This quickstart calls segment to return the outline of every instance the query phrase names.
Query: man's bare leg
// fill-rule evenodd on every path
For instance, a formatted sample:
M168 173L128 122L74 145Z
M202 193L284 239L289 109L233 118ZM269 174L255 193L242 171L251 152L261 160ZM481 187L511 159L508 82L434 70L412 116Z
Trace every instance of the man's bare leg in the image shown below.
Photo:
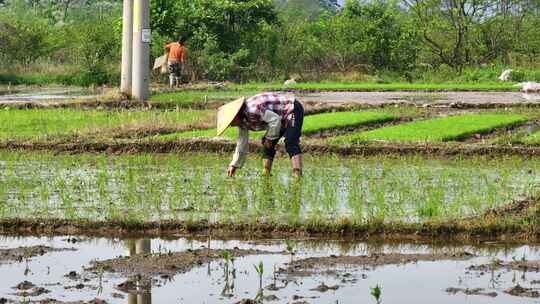
M170 88L173 88L175 83L175 76L171 74L169 76L169 84Z
M263 174L266 175L270 175L271 173L272 166L273 162L273 160L267 159L263 159Z
M293 171L294 174L299 177L302 176L303 172L302 167L302 161L303 157L302 154L300 154L293 156L291 159Z

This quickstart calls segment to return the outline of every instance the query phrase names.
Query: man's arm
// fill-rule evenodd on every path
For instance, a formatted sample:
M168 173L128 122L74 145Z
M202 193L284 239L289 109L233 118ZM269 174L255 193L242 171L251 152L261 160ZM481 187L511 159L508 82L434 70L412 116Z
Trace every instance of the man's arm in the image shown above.
M268 124L268 129L265 138L269 140L274 140L278 138L279 138L281 127L281 118L279 115L272 111L268 110L266 110L262 116L262 120Z
M249 131L245 128L239 127L239 136L237 142L236 148L234 153L232 162L230 163L229 167L241 168L244 164L247 157L247 154L249 150Z
M164 48L167 52L170 51L171 44L166 44L164 47Z

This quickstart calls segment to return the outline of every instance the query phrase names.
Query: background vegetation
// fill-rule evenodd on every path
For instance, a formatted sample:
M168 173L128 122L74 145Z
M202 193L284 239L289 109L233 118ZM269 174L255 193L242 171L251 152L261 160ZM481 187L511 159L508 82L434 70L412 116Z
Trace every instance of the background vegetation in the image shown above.
M190 64L189 75L192 80L279 81L291 77L300 78L304 81L375 82L403 81L432 82L494 81L504 68L514 68L513 81L540 80L538 68L540 45L540 2L528 0L497 1L489 0L429 0L371 1L349 0L340 8L318 0L153 0L151 9L153 38L152 57L162 55L164 43L183 35L189 37L188 43ZM45 83L52 82L82 85L117 84L119 77L121 26L121 1L84 0L2 0L0 4L0 83Z

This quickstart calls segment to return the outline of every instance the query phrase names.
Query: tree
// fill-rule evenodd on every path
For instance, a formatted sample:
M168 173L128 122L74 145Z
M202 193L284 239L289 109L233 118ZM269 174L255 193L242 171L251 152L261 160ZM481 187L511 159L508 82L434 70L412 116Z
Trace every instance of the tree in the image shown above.
M363 53L364 63L368 63L378 69L403 70L411 68L415 63L418 51L418 34L411 22L411 18L397 6L395 2L387 2L383 1L371 2L366 3L361 1L356 0L346 2L343 12L343 17L353 28L349 29L356 35L353 41L346 41L342 47L346 52L347 44L358 52ZM352 32L347 34L347 30L342 30L340 35L335 35L338 40L354 34Z
M426 47L438 58L434 63L445 63L460 73L466 65L491 61L497 58L503 58L503 61L507 61L507 55L512 49L516 35L520 30L523 19L527 11L539 4L534 1L524 0L507 0L503 1L487 0L402 0L406 7L414 13Z

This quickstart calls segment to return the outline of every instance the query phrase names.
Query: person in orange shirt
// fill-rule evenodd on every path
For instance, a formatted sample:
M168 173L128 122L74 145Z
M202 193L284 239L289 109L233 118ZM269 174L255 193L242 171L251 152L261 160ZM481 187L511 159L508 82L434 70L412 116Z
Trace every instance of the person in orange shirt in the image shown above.
M173 42L165 45L165 49L168 53L168 60L167 65L169 73L169 82L171 89L176 83L177 87L180 84L182 73L185 69L185 67L187 56L187 49L185 46L185 41L186 39L182 36L180 36L177 42Z

